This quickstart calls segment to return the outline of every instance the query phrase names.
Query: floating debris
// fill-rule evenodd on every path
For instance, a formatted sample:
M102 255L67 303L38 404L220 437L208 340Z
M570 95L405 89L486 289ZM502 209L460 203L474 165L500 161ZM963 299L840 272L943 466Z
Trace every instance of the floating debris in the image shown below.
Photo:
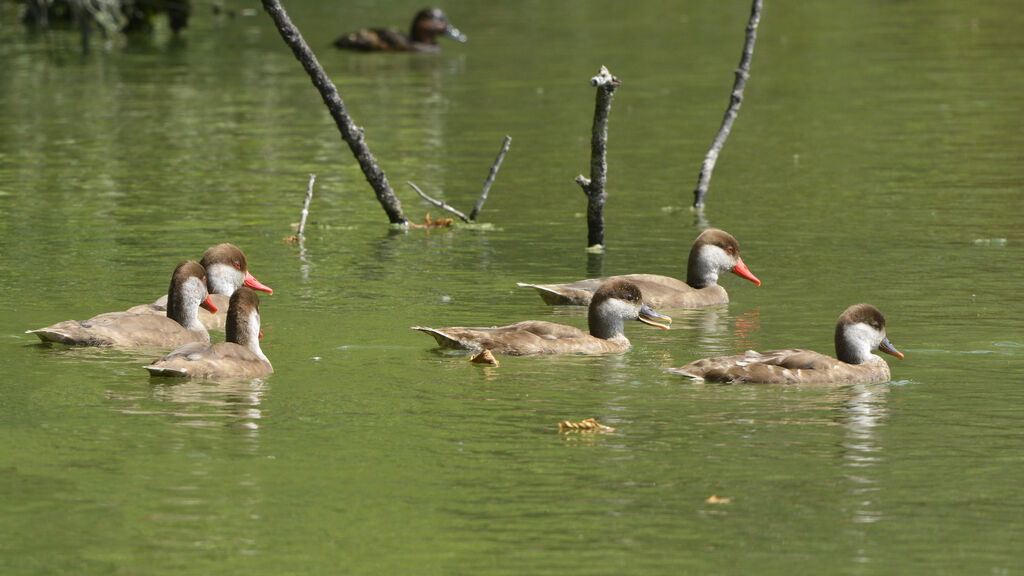
M559 431L606 432L611 432L615 430L615 428L598 423L595 418L588 418L579 422L563 421L559 422Z
M706 501L706 503L713 504L727 504L731 502L731 498L722 498L718 497L713 493Z
M495 366L499 366L499 362L493 355L489 349L484 349L483 351L477 354L470 359L470 363L487 364L493 365Z

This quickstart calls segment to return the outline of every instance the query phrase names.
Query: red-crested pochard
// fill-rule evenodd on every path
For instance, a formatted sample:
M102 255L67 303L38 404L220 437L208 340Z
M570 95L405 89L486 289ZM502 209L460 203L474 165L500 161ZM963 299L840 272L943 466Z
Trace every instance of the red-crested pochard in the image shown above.
M340 49L367 51L441 52L441 48L437 43L437 36L445 36L460 42L466 42L467 37L451 24L442 10L435 8L426 8L416 13L408 36L396 28L376 29L361 29L340 37L334 42L334 46Z
M209 310L216 311L207 294L204 267L193 261L187 261L177 266L173 274L168 291L168 308L166 316L134 313L129 311L102 314L85 321L66 321L43 328L26 332L37 335L42 341L84 346L144 347L156 346L172 348L191 342L209 342L209 334L197 317L198 308L202 306Z
M895 348L886 337L884 317L877 308L868 304L857 304L844 311L838 320L834 335L837 359L814 351L798 349L787 349L761 353L750 351L743 355L716 357L698 360L680 368L668 369L669 372L711 382L784 384L791 383L860 383L885 382L890 380L890 368L882 358L871 353L876 349L902 359L904 355Z
M261 349L259 344L260 330L259 300L256 292L247 287L241 287L231 296L226 327L226 341L215 344L193 343L182 346L145 368L153 376L191 377L214 379L249 378L259 378L273 373L272 365Z
M223 243L211 247L205 251L200 264L205 268L210 299L217 309L216 313L200 310L198 319L208 330L225 328L230 296L243 285L253 289L273 294L273 290L259 281L248 271L246 257L240 249L230 243ZM127 310L134 313L165 314L167 297L162 296L151 304L140 305Z
M561 284L538 284L518 283L519 286L535 288L546 303L553 305L587 305L594 292L603 282L613 279L625 279L637 285L642 291L645 301L655 308L666 309L696 308L727 303L729 299L726 290L717 284L719 273L730 271L760 286L760 280L751 273L740 256L740 251L737 240L727 232L717 229L708 229L698 236L691 249L688 262L687 283L671 277L651 274L633 274L584 280Z
M613 280L604 284L595 293L588 307L589 333L574 327L543 321L526 321L500 327L483 328L453 327L436 329L418 326L412 328L432 335L440 347L477 351L488 349L494 354L517 355L544 354L594 354L626 350L632 346L624 334L624 321L635 320L667 330L672 319L651 309L644 303L641 291L636 285L624 280Z

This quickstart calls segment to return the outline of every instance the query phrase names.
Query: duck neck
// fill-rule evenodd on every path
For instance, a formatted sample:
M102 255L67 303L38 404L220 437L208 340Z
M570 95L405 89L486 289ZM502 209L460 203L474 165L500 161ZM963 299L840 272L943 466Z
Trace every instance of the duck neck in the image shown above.
M721 267L718 256L723 251L715 246L707 245L694 246L689 255L686 284L696 289L700 289L717 284L718 277Z
M252 310L247 313L237 314L230 315L225 327L227 342L233 342L248 349L264 361L269 361L261 349L259 344L260 318L257 311Z
M607 301L598 306L591 306L588 312L588 319L589 331L592 336L606 340L613 340L619 338L625 338L624 333L624 321L620 316L613 313L608 308L608 301Z
M205 331L205 327L198 321L198 310L200 303L208 296L200 278L190 277L180 285L176 285L173 279L168 292L167 317L177 322L188 330L200 330Z
M877 347L876 336L870 328L860 323L843 326L837 326L835 336L836 358L849 364L862 364L872 359L874 355L870 352Z

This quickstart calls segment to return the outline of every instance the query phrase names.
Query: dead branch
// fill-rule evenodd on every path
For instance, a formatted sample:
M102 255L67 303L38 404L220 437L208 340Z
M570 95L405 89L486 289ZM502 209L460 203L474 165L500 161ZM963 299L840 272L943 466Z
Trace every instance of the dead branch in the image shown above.
M469 216L469 220L474 221L481 210L487 198L491 186L499 169L504 157L510 148L511 136L506 135L502 146L491 168L482 190L481 194Z
M470 219L458 210L442 201L434 199L427 195L414 184L410 180L406 183L415 190L423 199L437 207L445 210L455 215L465 222L470 222Z
M300 220L297 233L300 243L301 243L304 237L304 230L309 210L311 199L313 195L313 188L316 176L315 174L310 174L310 178L303 206L300 217Z
M720 152L730 132L741 105L746 81L749 77L750 63L752 58L760 16L762 4L762 0L753 0L750 18L746 30L746 39L739 66L735 72L735 80L729 105L724 116L722 124L702 164L697 187L694 192L694 198L693 207L698 210L702 210L712 174Z
M607 168L606 154L607 144L607 126L612 98L615 90L621 83L618 79L610 74L606 67L602 66L598 75L590 80L591 85L597 88L594 122L592 130L591 155L591 171L589 180L581 174L575 179L588 197L588 250L604 250L604 230L603 209L607 196L605 189Z
M365 131L353 123L347 112L336 87L326 74L316 57L290 19L278 0L262 0L265 11L270 15L283 39L306 71L330 112L344 140L349 146L369 183L375 192L378 200L393 224L407 225L400 203L391 188L384 173L379 167L363 137Z

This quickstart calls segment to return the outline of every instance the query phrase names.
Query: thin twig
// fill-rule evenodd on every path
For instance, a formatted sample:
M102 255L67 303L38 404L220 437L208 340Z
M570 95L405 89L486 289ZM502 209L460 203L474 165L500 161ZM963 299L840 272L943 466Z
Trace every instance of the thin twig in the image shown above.
M604 230L603 209L607 196L605 189L607 169L606 153L607 147L607 127L612 98L615 90L621 83L618 79L610 74L606 67L602 66L598 75L590 79L591 85L597 88L594 121L592 130L591 171L589 179L580 174L575 180L582 188L588 199L588 250L604 250Z
M411 187L425 200L437 207L445 210L455 215L465 222L470 222L470 219L458 210L442 201L435 200L424 193L413 183L407 180L407 184Z
M348 115L343 102L336 87L327 75L314 54L290 19L278 0L262 0L265 11L270 15L283 39L306 71L330 112L344 140L349 146L360 166L367 180L375 192L378 200L393 224L408 225L407 221L403 214L400 202L392 190L383 171L379 167L363 137L363 129L356 126Z
M727 109L720 129L702 164L697 187L694 192L693 208L700 210L704 207L704 201L718 156L729 134L742 102L745 84L749 76L750 64L752 58L760 16L762 4L762 0L753 0L750 18L746 30L746 39L739 67L735 72L736 77L730 99L730 104Z
M313 193L313 188L316 177L316 175L311 173L307 191L306 194L303 207L301 213L297 236L301 242L304 236L304 230L309 211L309 207Z
M491 186L499 169L504 157L510 148L511 136L506 135L502 146L491 168L482 190L481 194L469 216L470 221L474 221L481 210L487 198Z

